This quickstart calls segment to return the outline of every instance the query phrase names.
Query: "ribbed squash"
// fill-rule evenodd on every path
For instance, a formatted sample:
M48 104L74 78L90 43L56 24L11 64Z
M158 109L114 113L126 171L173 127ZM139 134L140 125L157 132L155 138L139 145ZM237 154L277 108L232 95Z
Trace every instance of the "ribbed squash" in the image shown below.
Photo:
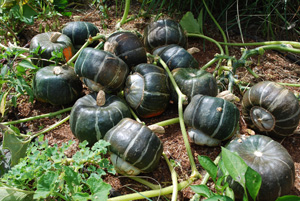
M39 54L35 54L34 57L40 58L38 59L32 59L33 63L39 66L39 67L46 66L53 64L55 63L48 61L52 56L52 52L57 51L62 51L65 59L67 62L73 56L75 51L72 43L70 38L67 36L63 34L56 32L45 32L47 33L42 33L37 35L33 37L30 43L30 51L32 51L37 48L39 47ZM64 60L60 61L64 63Z
M103 87L102 90L109 92L119 90L123 85L127 76L129 73L129 69L125 62L119 58L112 54L108 52L91 48L84 48L78 57L75 63L75 72L81 77L87 78L97 83Z
M232 141L228 144L226 148L233 152L236 152L245 162L249 166L261 175L262 179L262 183L256 201L275 201L279 197L288 194L294 185L295 179L295 169L294 162L287 150L279 143L271 139L270 137L262 135L253 135L253 136L238 138ZM244 191L242 187L234 181L231 185L235 193L237 198L241 198Z
M90 37L96 36L100 31L99 30L95 25L89 22L79 21L75 21L73 22L69 22L63 27L62 32L64 34L68 36L71 40L73 44L76 49L80 49L82 46L87 40ZM94 44L91 45L95 45L95 42Z
M114 95L105 94L105 105L97 105L97 93L92 93L81 98L77 100L73 107L71 111L70 118L70 126L71 130L75 137L82 141L87 140L91 146L100 139L102 139L108 130L114 126L122 119L131 116L130 110L125 102L120 98Z
M198 68L199 66L199 64L197 60L186 50L180 46L176 45L168 45L156 49L153 53L155 55L157 55L161 57L161 58L167 65L172 72L173 69L180 68Z
M247 91L244 95L242 101L242 113L246 122L248 126L257 131L261 134L265 134L271 137L275 137L280 138L292 135L299 123L300 115L300 109L298 101L294 94L283 86L276 83L268 81L264 81L256 84Z
M80 97L82 90L82 83L76 74L75 75L74 69L66 66L48 66L38 70L33 80L33 92L36 99L43 102L47 102L53 105L60 105L69 104L74 102Z
M130 106L134 109L138 116L145 118L147 118L159 115L164 112L169 102L170 95L168 83L168 79L163 68L157 66L152 64L139 64L133 69L132 73L127 77L124 91L126 100Z
M196 132L189 133L191 140L195 143L201 145L211 145L206 143L207 140L201 140L204 138L211 138L219 140L219 142L231 138L235 133L236 129L238 125L239 117L239 111L237 107L232 103L220 98L201 95L195 95L184 111L184 121L188 127L196 130ZM211 144L216 145L216 142Z
M142 63L146 63L147 61L146 50L143 43L142 42L136 35L130 32L116 32L111 35L108 38L105 44L105 50L109 51L113 53L120 58L130 67L132 67Z
M199 94L215 97L218 93L218 89L216 80L213 76L213 75L208 72L204 70L192 68L177 68L172 71L173 78L174 76L175 81L182 93L186 95L190 101L193 96ZM171 94L172 100L176 101L178 100L178 96L172 84L171 86Z
M169 19L163 19L150 23L144 30L144 34L143 38L145 46L147 50L147 51L151 52L158 47L171 44L176 44L185 48L186 48L187 44L187 38L180 24L173 20Z
M110 143L111 160L117 172L122 173L129 175L136 175L141 172L146 173L153 171L157 166L163 150L163 145L158 137L145 125L134 120L128 118L124 118L115 126L106 133L104 139Z

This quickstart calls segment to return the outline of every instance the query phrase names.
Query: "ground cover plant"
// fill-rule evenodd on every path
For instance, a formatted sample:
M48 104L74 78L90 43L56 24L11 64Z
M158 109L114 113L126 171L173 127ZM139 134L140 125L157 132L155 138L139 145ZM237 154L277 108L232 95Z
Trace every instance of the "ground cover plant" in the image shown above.
M93 22L98 22L99 33L95 35L85 34L84 44L80 44L74 51L69 43L67 47L43 50L43 46L38 43L35 48L21 47L16 27L3 36L1 60L1 133L2 155L0 187L0 200L30 200L34 199L79 200L190 200L199 200L205 198L209 200L267 200L263 197L268 191L270 200L299 200L299 162L297 158L299 139L297 134L300 115L297 92L299 87L296 69L298 65L291 63L281 71L263 60L269 57L280 59L273 51L300 54L299 42L291 40L244 43L241 20L237 20L242 43L228 42L229 37L212 14L213 4L201 1L201 10L193 10L199 4L189 0L190 11L178 14L177 1L171 2L150 1L132 2L125 0L112 5L105 1L89 2L95 9L89 15L100 13ZM46 95L57 96L53 99L37 97L36 89L43 86L34 82L39 71L47 69L37 60L55 66L44 76L55 76L54 85L58 85L58 80L63 78L66 69L81 78L83 89L78 93L68 81L61 81L75 94L67 104L52 104L67 93L60 88L44 87ZM45 4L56 11L53 19L62 14L76 13L79 2L71 4L55 1ZM179 70L178 66L188 69L181 75L195 77L198 72L208 76L208 83L192 81L179 82L175 76ZM36 2L10 2L1 2L1 11L16 7L22 15L22 7L35 9ZM280 153L283 157L288 166L276 164L265 148L270 143ZM51 44L58 41L62 34L55 34L63 30L52 25L51 32L44 28L44 32L51 33L45 40ZM194 89L207 84L214 90L196 95ZM113 9L122 11L112 25L108 24ZM282 170L272 176L263 172L273 165ZM276 71L284 74L289 67L296 72L289 72L288 79L282 80ZM37 10L33 18L42 23L45 19L40 14L46 11ZM141 32L133 28L141 19L145 20ZM205 26L212 27L222 34L204 34L209 30ZM244 159L238 145L243 145L249 155ZM199 50L195 46L206 49L199 58ZM268 179L278 186L265 185ZM213 46L208 59L202 59ZM253 159L257 163L246 161L250 155ZM177 15L181 17L176 20L169 17ZM214 25L205 24L204 18ZM47 57L43 57L43 52L48 50ZM128 16L131 5L133 15ZM63 7L71 12L61 12ZM154 8L158 8L158 13L152 13ZM273 30L269 24L266 32ZM118 103L111 104L112 99L116 99ZM250 148L249 144L256 144L255 148ZM62 7L51 7L60 3ZM291 7L285 4L285 11ZM37 110L32 109L33 105L38 106ZM173 45L168 37L175 40ZM236 46L243 48L230 50ZM293 10L294 17L299 14ZM182 61L188 63L180 66ZM125 43L129 37L131 42ZM26 107L30 109L26 115Z

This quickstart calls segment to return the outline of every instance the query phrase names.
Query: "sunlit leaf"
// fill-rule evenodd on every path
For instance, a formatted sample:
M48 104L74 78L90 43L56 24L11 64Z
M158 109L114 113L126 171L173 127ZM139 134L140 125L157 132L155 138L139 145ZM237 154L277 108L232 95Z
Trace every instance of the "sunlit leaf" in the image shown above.
M245 177L246 181L246 188L247 188L250 195L253 199L254 200L255 200L258 193L261 185L262 179L259 173L258 173L254 170L252 168L248 167Z

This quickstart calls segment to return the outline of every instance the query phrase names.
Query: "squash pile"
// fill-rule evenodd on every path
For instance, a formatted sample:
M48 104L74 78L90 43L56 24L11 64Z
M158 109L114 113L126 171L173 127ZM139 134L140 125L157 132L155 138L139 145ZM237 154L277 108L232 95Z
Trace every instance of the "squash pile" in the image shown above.
M150 63L147 57L147 52L157 55L167 64L176 83L182 93L186 95L189 102L184 111L184 121L188 128L188 133L192 142L199 145L212 146L219 146L223 141L231 139L237 132L240 116L239 110L235 104L218 96L218 84L213 75L206 71L200 70L198 61L186 50L187 44L187 37L179 24L173 20L163 19L149 24L144 30L144 35L142 40L134 33L122 31L111 34L107 39L103 49L87 47L81 50L73 68L69 67L45 67L40 69L34 80L33 86L37 100L48 102L52 104L61 105L75 102L70 115L70 126L73 133L80 141L87 140L90 146L100 139L110 142L111 159L118 172L133 175L150 172L154 170L157 166L163 150L163 144L151 129L145 125L132 119L132 111L140 118L150 118L163 114L171 101L176 103L178 97L167 73L160 63ZM249 127L272 137L284 137L292 134L299 124L300 112L298 101L293 94L280 85L270 82L262 82L250 88L245 94L242 101L242 115ZM40 48L40 59L37 64L42 66L48 64L43 61L49 59L52 51L60 49L65 53L68 48L73 56L74 48L78 49L91 36L96 35L99 31L96 26L90 23L74 22L66 25L55 41L51 39L52 33L46 33L33 39L31 48ZM293 177L293 163L282 146L272 141L272 149L277 149L282 152L288 166L287 173L279 177L289 178L286 192L291 188ZM249 144L263 146L270 141L269 137L253 136L251 143L245 141L240 145L233 140L227 147L234 151L241 150L238 146L247 146L250 150ZM259 170L269 168L269 159L261 166L257 162L253 168L263 175ZM90 89L90 94L80 97L83 83ZM278 188L269 184L262 192L269 191ZM271 176L263 177L263 182L272 183ZM254 160L247 155L245 159ZM66 53L65 60L70 59ZM250 148L257 150L261 148Z

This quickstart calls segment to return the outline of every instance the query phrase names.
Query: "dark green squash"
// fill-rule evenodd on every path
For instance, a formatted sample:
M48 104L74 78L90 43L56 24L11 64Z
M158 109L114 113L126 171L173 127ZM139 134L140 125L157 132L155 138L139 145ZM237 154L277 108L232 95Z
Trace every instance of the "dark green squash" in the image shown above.
M136 66L137 65L141 63L147 63L146 49L145 49L144 45L138 37L134 33L128 32L116 32L111 35L108 38L105 44L104 49L113 53L120 58L130 67Z
M82 46L87 40L90 37L96 36L100 31L99 30L95 25L89 22L79 21L75 21L73 22L69 22L63 27L62 32L64 34L68 36L71 40L73 44L76 49L80 49ZM92 44L90 45L93 46L94 46L98 43L96 42Z
M124 91L126 100L130 106L134 109L138 116L146 118L157 116L164 112L169 102L170 95L168 83L168 79L163 68L157 66L152 64L139 64L133 69L132 73L127 77Z
M218 93L218 89L216 80L211 73L208 72L204 70L192 68L177 68L172 71L173 78L174 76L175 81L182 93L186 95L187 96L189 101L190 101L193 96L199 94L216 97ZM176 101L178 100L178 96L172 84L171 86L171 94L172 100Z
M238 138L230 142L226 147L228 149L233 152L236 152L245 162L249 166L261 175L262 179L262 183L256 201L275 201L279 197L288 194L294 185L295 179L295 169L294 162L287 150L279 143L271 139L270 137L262 135L253 135L253 136ZM237 198L241 198L244 191L242 187L238 184L236 182L232 182L231 185L235 193Z
M288 136L293 134L299 123L300 115L300 109L298 101L294 94L283 86L276 83L268 81L264 81L256 84L247 91L244 95L242 101L242 113L247 124L251 128L258 131L261 134L265 134L271 137L275 137L280 138Z
M89 47L83 49L79 55L75 63L75 72L81 77L87 78L97 83L102 86L104 91L108 92L115 91L119 90L123 86L127 76L129 73L129 69L125 62L111 53L101 50L97 50Z
M173 20L169 19L163 19L150 23L144 30L144 34L143 38L145 46L147 50L147 51L151 52L158 47L171 44L176 44L185 48L186 48L187 44L187 37L184 32L180 24Z
M110 143L111 160L115 167L116 171L120 173L124 173L128 175L136 175L141 172L146 173L153 171L157 166L163 151L163 145L159 138L145 125L134 120L128 118L124 118L115 126L106 133L104 139Z
M33 80L33 92L36 99L43 102L47 102L53 105L60 105L69 104L74 102L80 97L82 90L82 83L78 77L75 73L73 68L66 66L50 66L39 69L36 74Z
M220 98L201 95L200 94L194 96L184 111L184 121L187 126L194 129L199 130L196 132L189 133L191 140L197 144L201 145L206 144L202 140L203 136L213 138L221 141L226 140L232 137L235 133L238 125L239 119L239 110L234 104L230 102Z
M131 115L130 111L126 103L120 98L114 95L105 94L105 105L97 105L97 93L92 93L81 98L77 100L73 107L71 111L70 118L70 126L71 130L75 137L82 141L87 140L90 146L91 146L100 139L103 138L107 131L117 124L120 120L126 117L130 117Z
M198 68L199 66L199 64L197 60L186 50L180 46L176 45L168 45L156 49L153 53L155 55L156 55L160 56L162 60L166 63L170 70L171 72L173 69L180 68Z
M37 35L33 37L30 43L30 51L34 51L33 50L38 48L39 46L39 54L34 54L33 56L38 58L40 59L32 59L33 63L39 66L39 67L46 66L50 65L55 63L48 61L52 56L52 52L57 51L62 51L65 59L67 62L74 55L75 51L72 43L70 38L67 36L58 32L45 32L47 33L42 33ZM61 62L65 62L63 59Z

